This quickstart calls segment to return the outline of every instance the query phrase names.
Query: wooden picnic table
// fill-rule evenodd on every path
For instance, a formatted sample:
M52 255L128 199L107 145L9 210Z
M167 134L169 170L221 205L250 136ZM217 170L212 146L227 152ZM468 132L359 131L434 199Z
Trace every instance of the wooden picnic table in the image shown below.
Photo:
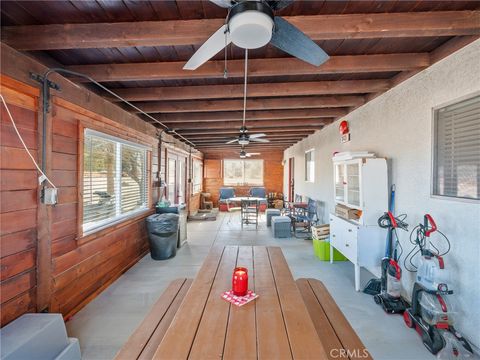
M311 318L281 250L277 247L247 246L214 246L210 252L185 296L154 355L154 359L323 359L328 358ZM249 274L249 288L259 295L257 299L241 307L233 305L221 298L221 293L231 289L232 273L236 266L248 267Z

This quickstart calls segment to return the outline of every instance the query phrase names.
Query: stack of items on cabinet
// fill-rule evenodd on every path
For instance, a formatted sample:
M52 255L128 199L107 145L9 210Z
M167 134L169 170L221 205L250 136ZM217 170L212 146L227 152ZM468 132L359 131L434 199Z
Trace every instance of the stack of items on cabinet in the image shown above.
M388 172L386 159L377 157L372 153L364 151L360 152L344 152L335 154L333 158L334 176L335 211L329 215L330 225L330 231L331 259L334 250L336 249L355 265L355 290L360 291L360 267L364 267L377 277L380 277L381 271L380 265L384 252L384 246L386 235L386 230L379 227L377 221L388 209Z
M314 252L315 256L322 261L330 261L330 228L329 224L321 224L319 225L312 225L311 229L312 235L312 240ZM335 250L333 256L333 261L345 261L346 259L341 253Z
M268 198L267 196L268 204L268 208L281 209L283 208L284 204L283 198L284 198L283 194L282 193L278 193L273 192L269 193L268 194Z

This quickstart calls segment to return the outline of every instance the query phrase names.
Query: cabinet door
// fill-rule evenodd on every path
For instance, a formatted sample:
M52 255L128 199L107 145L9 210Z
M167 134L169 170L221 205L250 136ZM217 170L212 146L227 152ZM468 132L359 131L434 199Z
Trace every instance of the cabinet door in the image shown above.
M354 162L350 162L346 164L346 200L349 206L361 209L361 182L360 171L361 161L356 161Z
M334 164L335 172L335 201L337 202L344 203L346 202L345 189L345 166L344 164L336 163L338 164Z

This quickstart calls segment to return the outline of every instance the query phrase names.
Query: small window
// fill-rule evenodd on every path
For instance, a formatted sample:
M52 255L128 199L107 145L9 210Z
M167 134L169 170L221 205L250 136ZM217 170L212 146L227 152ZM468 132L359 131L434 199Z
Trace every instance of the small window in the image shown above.
M263 185L263 160L224 160L224 185L235 185L239 186L244 185Z
M310 150L306 152L305 153L305 181L310 182L314 182L315 164L314 158L315 152L314 150Z
M103 134L86 128L84 141L83 200L83 232L87 233L115 222L137 212L147 208L147 176L146 163L147 151L145 147Z
M193 186L192 190L193 194L197 194L197 193L201 192L202 188L203 174L203 165L201 161L194 159L193 162Z
M433 195L480 200L480 95L434 111L434 142Z

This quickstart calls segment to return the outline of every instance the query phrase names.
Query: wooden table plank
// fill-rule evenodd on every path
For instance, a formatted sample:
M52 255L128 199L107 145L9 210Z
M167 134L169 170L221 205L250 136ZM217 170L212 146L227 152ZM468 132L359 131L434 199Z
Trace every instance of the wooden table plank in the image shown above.
M236 265L238 253L238 246L226 246L209 296L194 340L192 348L189 355L189 359L217 359L222 357L224 348L225 337L230 309L230 303L221 298L221 293L232 288L232 278L233 270Z
M166 333L154 356L154 359L186 359L189 353L200 321L202 316L204 307L210 293L211 287L217 271L224 249L222 246L214 246L209 253L191 286L172 323Z
M231 305L224 350L223 358L230 360L240 360L257 359L256 325L255 314L255 300L241 307ZM237 261L237 266L241 266L248 269L249 285L249 289L255 291L255 274L256 270L253 260L253 248L250 246L240 246Z
M294 358L303 359L328 359L327 354L318 336L315 328L298 289L295 283L287 263L280 248L276 247L269 247L267 248L273 272L284 319L289 339L291 350Z
M257 339L257 349L258 359L292 359L289 341L277 292L268 253L266 247L254 247L255 289L259 296L255 301L256 313Z
M138 358L138 360L151 360L155 353L173 319L180 305L183 301L193 281L192 279L186 279L186 280L176 297L162 319L163 320L158 326L155 330L151 337L149 341Z
M318 335L328 354L328 359L333 360L339 357L338 353L339 349L343 349L343 347L330 323L328 318L313 291L307 279L298 279L296 282L311 318L316 320L313 322ZM337 352L330 353L333 348ZM335 353L336 357L333 356Z
M115 358L118 359L136 359L143 350L150 339L152 334L155 330L160 322L166 314L172 302L184 284L187 279L177 279L172 281L165 291L164 291L159 300L153 306L149 313L152 316L147 316L136 330L124 345Z

